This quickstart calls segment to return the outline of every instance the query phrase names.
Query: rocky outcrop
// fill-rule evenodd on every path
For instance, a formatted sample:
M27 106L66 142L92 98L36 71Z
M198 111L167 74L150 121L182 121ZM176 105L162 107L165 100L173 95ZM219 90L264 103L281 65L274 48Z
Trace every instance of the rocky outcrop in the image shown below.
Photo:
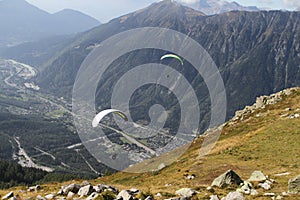
M290 194L291 193L295 194L300 193L300 175L298 175L298 176L294 178L289 180L288 186L288 190Z
M69 185L63 186L59 192L57 193L60 195L68 195L69 192L75 193L76 194L79 190L81 187L80 185L76 184L71 184Z
M263 109L268 105L272 105L282 101L283 97L291 95L296 89L294 88L289 88L276 93L272 94L269 96L264 95L256 98L256 102L251 106L246 106L243 110L239 110L235 112L235 115L232 119L232 121L235 121L242 120L247 116L250 114L254 113L256 110Z
M213 182L211 186L216 186L220 188L227 187L225 186L232 185L241 185L239 184L243 183L242 179L240 178L238 174L237 174L232 170L228 170L228 171L216 178Z

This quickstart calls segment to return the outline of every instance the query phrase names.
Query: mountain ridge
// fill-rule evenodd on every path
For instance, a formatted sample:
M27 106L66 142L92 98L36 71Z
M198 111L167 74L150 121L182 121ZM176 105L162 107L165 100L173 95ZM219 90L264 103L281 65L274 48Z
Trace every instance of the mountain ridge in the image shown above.
M59 57L53 58L52 62L45 67L37 81L42 87L47 92L55 91L57 96L64 96L70 98L70 92L75 79L76 73L85 57L92 50L88 47L93 47L110 36L129 29L142 27L155 26L173 29L188 35L195 40L206 49L213 59L218 67L224 80L227 93L228 103L228 109L227 118L233 116L235 111L246 105L254 102L256 97L265 94L270 94L288 87L300 85L300 72L298 66L300 62L300 50L297 45L300 29L300 12L266 11L254 12L238 11L234 11L211 16L206 16L202 13L180 5L171 1L164 1L153 5L139 11L112 20L108 23L94 29L77 38ZM200 99L201 105L209 105L209 96L206 91ZM138 60L132 57L133 61L137 61L145 62L149 58L144 55L140 55ZM205 86L199 82L196 86L198 90L205 90ZM122 60L122 63L117 63L117 65L124 66L129 60L127 56L127 60ZM206 110L202 115L206 119L210 118ZM74 61L68 55L77 55ZM102 99L99 95L102 92L97 92L97 98ZM200 130L204 130L206 126L202 125ZM115 70L114 74L123 73ZM177 10L181 10L178 15Z
M243 6L236 2L235 1L231 2L226 1L222 0L199 0L193 3L184 3L184 5L191 7L204 13L208 15L220 14L221 13L232 11L238 11L236 10L243 11L257 11L261 10L259 9L255 6Z
M51 14L34 6L30 4L24 0L4 0L0 2L0 24L3 30L1 31L0 38L0 46L2 47L16 45L25 42L36 40L43 38L56 35L61 35L72 34L84 31L96 26L100 24L99 21L93 18L82 13L68 10L63 11L53 14ZM76 17L77 22L72 21L72 17Z

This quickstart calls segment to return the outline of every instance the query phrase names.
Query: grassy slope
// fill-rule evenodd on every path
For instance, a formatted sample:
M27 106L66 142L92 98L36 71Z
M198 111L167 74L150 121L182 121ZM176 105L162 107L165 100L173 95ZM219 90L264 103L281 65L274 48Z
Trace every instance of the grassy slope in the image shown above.
M131 174L122 172L109 176L90 181L94 184L104 183L118 187L120 189L128 189L132 187L140 189L144 192L150 192L154 194L158 192L164 193L166 192L174 194L176 190L185 187L191 187L201 192L197 195L200 199L204 198L206 194L211 195L204 189L219 175L229 169L235 170L244 180L248 179L251 173L255 170L261 170L267 175L276 180L276 182L270 191L279 194L287 190L288 180L300 174L300 118L294 119L290 119L286 117L280 117L284 114L291 114L300 113L300 89L298 88L295 92L278 103L256 111L237 123L227 123L223 129L221 137L214 148L208 156L201 158L197 157L203 140L201 137L194 141L184 155L171 165L158 172L152 172L141 174ZM53 183L45 186L44 192L57 192L61 184ZM221 190L217 189L216 192L220 197L226 194L231 190L236 190L233 188ZM192 180L186 180L183 174L188 174L196 174L196 178ZM273 175L283 172L290 172L290 174L285 176L276 177ZM260 196L255 199L271 199ZM284 199L296 199L300 196L296 196ZM0 191L1 196L9 191ZM157 160L166 160L164 156ZM23 197L31 194L19 194ZM173 184L167 188L165 184ZM258 189L259 193L263 193L262 189ZM16 187L16 192L20 189ZM286 108L292 108L287 111Z
M294 177L300 173L300 118L292 119L280 116L284 114L289 114L300 113L300 89L288 97L284 97L282 101L274 105L267 106L265 109L257 110L238 123L234 124L227 123L224 128L221 136L215 147L209 155L199 160L198 155L202 142L201 138L197 139L191 146L189 150L175 163L157 173L135 174L118 173L108 177L101 178L96 182L103 182L116 185L120 187L135 187L143 189L145 191L149 190L153 193L165 191L173 193L178 189L182 187L191 187L196 189L203 188L210 185L217 176L229 169L233 169L244 179L248 179L251 174L254 170L260 170L277 181L271 192L280 193L287 190L288 180ZM196 175L195 180L186 180L183 175L187 173ZM274 173L290 172L289 176L274 177ZM165 187L166 184L172 184L172 187ZM291 108L291 111L286 111L285 108ZM222 194L228 191L218 191ZM259 113L260 117L255 117ZM207 192L205 190L202 195Z

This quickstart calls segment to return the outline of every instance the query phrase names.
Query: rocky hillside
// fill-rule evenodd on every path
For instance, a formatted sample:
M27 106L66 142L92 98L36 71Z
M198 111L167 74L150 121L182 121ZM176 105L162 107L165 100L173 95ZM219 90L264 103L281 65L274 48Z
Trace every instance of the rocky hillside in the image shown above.
M199 150L206 134L196 139L187 152L174 163L162 169L142 174L132 174L120 172L113 175L89 181L76 180L62 184L55 183L27 188L21 187L0 191L2 198L6 195L24 199L36 198L41 199L81 198L94 199L132 199L136 198L147 199L213 199L248 199L299 199L300 192L299 179L300 156L299 152L300 108L300 88L293 88L268 96L259 97L255 104L237 112L236 116L223 125L221 137L210 154L204 157L199 157ZM143 167L157 166L169 155L164 155L144 163Z

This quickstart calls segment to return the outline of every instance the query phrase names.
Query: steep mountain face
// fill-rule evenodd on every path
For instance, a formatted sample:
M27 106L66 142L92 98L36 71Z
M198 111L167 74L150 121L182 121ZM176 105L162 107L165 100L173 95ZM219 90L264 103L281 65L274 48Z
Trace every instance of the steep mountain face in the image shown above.
M0 2L0 24L1 28L0 39L0 47L6 46L10 46L22 43L27 41L31 41L55 35L72 34L84 31L96 26L99 25L99 22L93 18L76 11L68 10L64 10L60 12L54 14L50 14L28 3L24 0L4 0Z
M197 20L206 15L202 13L186 7L181 6L179 3L168 0L159 3L155 3L145 9L114 19L109 22L91 30L80 36L57 56L52 58L52 62L43 67L46 69L42 71L37 81L46 91L51 92L56 91L58 96L66 96L70 97L71 93L70 92L75 79L76 74L83 60L96 45L113 35L129 29L140 27L146 27L150 26L155 27L164 27L176 30L181 30L182 32L186 32L185 24L197 23ZM56 89L57 87L61 89L58 92ZM64 83L60 82L63 80Z
M220 14L221 13L232 11L259 11L259 9L258 8L254 6L250 6L246 7L241 5L236 2L230 2L222 0L199 0L194 3L186 3L184 4L192 8L200 11L208 15Z
M70 96L75 77L81 63L94 46L112 35L132 28L154 26L165 27L179 31L188 35L201 44L209 53L219 68L226 87L227 99L228 117L232 116L236 110L254 102L255 97L265 94L269 94L285 88L300 85L300 13L275 11L247 12L235 11L212 16L208 16L172 1L162 1L140 11L115 19L108 23L92 30L78 38L74 43L59 56L53 59L52 63L46 67L37 81L45 91L54 93L59 96ZM112 84L113 78L117 78L126 70L120 66L128 66L133 63L147 63L160 56L162 52L150 50L146 52L139 52L136 56L126 54L126 58L121 58L115 62L109 77L100 83L97 98L101 100L98 106L104 105L110 95L103 95ZM209 99L208 90L200 98L201 116L204 122L201 126L202 131L206 128L209 115ZM195 90L205 90L205 84L200 80L194 81ZM191 76L188 69L183 69L187 76ZM151 94L151 87L145 94ZM144 102L140 98L137 102Z

